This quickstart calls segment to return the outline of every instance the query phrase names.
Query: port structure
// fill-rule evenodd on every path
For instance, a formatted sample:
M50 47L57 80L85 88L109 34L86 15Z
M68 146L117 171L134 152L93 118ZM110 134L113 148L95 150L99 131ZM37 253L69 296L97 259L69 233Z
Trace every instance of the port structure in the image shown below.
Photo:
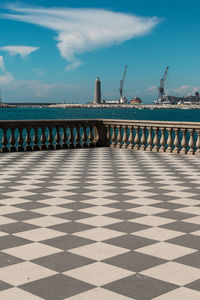
M155 103L159 104L162 104L164 102L165 98L165 91L164 89L166 80L169 67L168 65L165 70L164 74L160 81L160 85L158 89L158 95L157 102Z
M127 102L127 100L123 95L124 84L126 76L127 70L127 66L126 64L124 71L123 77L121 81L120 79L120 86L119 90L120 94L120 103L122 104Z

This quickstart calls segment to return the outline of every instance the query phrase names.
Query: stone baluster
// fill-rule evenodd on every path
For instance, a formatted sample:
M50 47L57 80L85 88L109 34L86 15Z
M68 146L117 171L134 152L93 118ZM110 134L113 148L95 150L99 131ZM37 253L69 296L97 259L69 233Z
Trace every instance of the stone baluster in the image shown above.
M94 130L94 134L93 141L95 147L98 145L99 141L99 133L98 129L96 125L94 125L93 130Z
M140 146L140 138L139 133L140 127L138 126L136 127L134 127L136 131L135 140L135 145L133 149L136 150L138 150Z
M70 125L70 131L69 144L69 148L71 148L71 149L75 148L75 142L74 131L73 133L74 129L74 125Z
M47 127L43 126L42 126L41 130L42 128L41 142L41 150L47 150L46 139L46 137L45 132L46 128Z
M83 148L87 148L88 146L87 139L88 141L87 132L87 126L85 125L83 125L83 129L82 140L82 146Z
M127 128L128 130L127 126L123 126L124 132L122 142L123 140L123 143L122 148L125 149L127 148L128 144L127 145L128 139Z
M26 129L27 131L26 140L25 138L26 145L25 149L27 150L25 151L31 151L32 150L31 141L31 137L30 130L31 132L31 127L27 127Z
M193 155L194 153L194 144L195 146L194 137L194 129L189 129L190 135L189 145L189 149L188 153L189 155Z
M89 142L89 147L94 147L95 145L94 141L93 126L91 125L89 125L89 134L88 138Z
M147 143L148 145L146 149L148 151L152 151L153 145L152 129L152 127L147 127L148 133Z
M173 149L172 148L173 143L172 134L172 128L166 128L168 133L167 143L167 147L166 152L168 153L172 153Z
M197 135L197 140L196 145L197 149L195 153L195 155L200 156L200 129L198 129L197 131L196 129Z
M38 127L34 127L34 131L35 133L33 139L33 144L34 144L33 148L35 151L40 150L40 148L38 144L39 144L38 131Z
M63 138L62 136L63 144L63 148L66 149L68 148L67 140L68 142L67 133L67 127L68 126L64 125L63 130Z
M8 152L9 151L8 147L8 143L7 132L8 128L2 128L3 130L2 144L3 146L2 148L2 152Z
M62 148L61 145L60 128L61 128L58 124L56 127L56 134L55 138L56 146L55 145L56 149L61 149Z
M49 126L49 130L48 141L48 149L50 150L54 150L55 149L54 144L53 131L53 127L51 126Z
M187 129L183 129L182 132L182 139L181 144L182 148L180 152L180 154L186 154L187 152L187 142L186 135Z
M179 134L179 128L175 128L174 130L175 132L175 136L174 143L175 149L174 147L173 153L179 153L180 149L179 150L180 145Z
M154 152L158 152L159 150L159 142L158 129L159 131L158 127L153 128L154 130L154 137L153 142L154 146L152 150Z
M107 132L107 136L108 146L112 147L111 146L110 142L111 140L111 136L110 129L110 125L106 125Z
M77 131L76 136L76 148L82 148L81 140L80 131L80 127L79 123L76 127L76 133Z
M18 144L18 151L24 151L23 142L24 144L23 133L23 128L20 127L19 129Z
M128 141L129 142L128 149L133 149L134 138L133 135L133 126L128 126L130 132L129 136Z
M116 126L115 125L110 127L114 130L113 131L111 139L112 143L111 141L111 148L115 148L116 146Z
M165 152L166 148L165 144L166 145L165 130L165 128L161 128L161 137L160 141L161 147L159 150L159 152Z
M141 144L140 150L141 150L145 151L146 149L146 127L141 127L142 131Z
M122 139L121 130L121 126L119 125L117 126L116 126L118 130L117 141L116 149L117 148L121 148L122 144Z
M16 141L15 136L15 128L13 128L15 127L11 128L11 132L10 143L10 151L12 152L16 152L17 150L15 146Z

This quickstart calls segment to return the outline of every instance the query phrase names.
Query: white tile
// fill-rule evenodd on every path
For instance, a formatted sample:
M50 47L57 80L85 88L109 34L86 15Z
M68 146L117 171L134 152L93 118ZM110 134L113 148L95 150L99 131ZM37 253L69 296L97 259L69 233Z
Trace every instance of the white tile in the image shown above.
M36 280L38 280L45 277L51 276L57 273L57 272L51 270L40 266L30 262L21 262L23 263L16 264L1 268L0 271L0 280L1 280L9 284L16 286L28 283L29 282Z
M196 252L197 250L169 243L165 242L161 242L151 245L136 249L135 251L141 253L154 256L160 258L168 260L173 260L179 257Z
M30 196L35 195L35 193L26 191L17 191L13 192L3 193L3 195L16 198L17 196L17 198L22 197Z
M49 205L57 206L70 203L74 202L76 201L66 199L58 198L48 198L50 199L41 200L37 201L37 202Z
M125 235L125 233L117 231L104 228L93 228L95 229L91 229L74 233L73 235L74 235L89 239L96 241L103 241L108 239L113 238L120 236Z
M105 191L107 192L103 191L94 191L92 192L84 193L84 195L87 195L93 197L98 197L102 198L110 196L116 195L116 193Z
M116 218L112 218L104 216L93 216L95 217L81 219L77 221L80 223L86 224L98 227L104 226L120 222L122 222L122 220Z
M53 197L58 197L56 198L62 197L60 198L65 197L75 195L77 194L75 193L65 191L61 191L59 190L57 191L45 193L43 193L43 195Z
M9 234L1 231L0 232L0 237L2 237L7 235Z
M17 208L12 206L4 205L6 206L1 206L0 209L0 214L1 216L4 215L12 213L16 213L22 211L24 211L24 209Z
M79 255L96 260L103 260L107 258L111 257L124 253L128 252L131 250L111 245L103 243L104 242L97 242L92 244L69 250L67 251L78 255Z
M100 205L99 206L115 203L119 201L113 200L112 200L104 198L95 198L97 199L94 199L84 200L80 202L96 205Z
M177 199L169 201L169 203L173 203L182 205L191 206L200 204L200 200L196 200L188 198L184 199L186 198L179 198L181 199Z
M59 218L52 216L43 216L45 217L31 219L29 220L23 221L26 223L39 226L43 227L47 227L59 224L70 222L69 220Z
M185 198L189 197L198 196L198 194L186 192L177 191L173 191L173 192L166 193L165 195L171 196L174 197Z
M200 215L200 207L194 206L187 206L187 207L176 209L175 211L186 213L197 215Z
M29 240L37 242L40 241L57 237L62 236L67 234L59 231L58 231L46 228L37 228L39 229L35 229L21 232L17 233L14 234L14 235L25 239L29 239Z
M79 211L95 215L103 215L116 212L120 210L118 209L102 206L93 206L95 207L91 207L79 210Z
M143 230L132 233L134 235L140 236L143 237L160 241L163 241L180 236L185 234L183 232L179 232L174 230L170 230L158 227L154 227L150 228Z
M155 298L153 299L156 300L199 300L200 298L200 292L195 290L183 287L179 287L181 288L178 288L162 295Z
M142 198L149 197L157 195L156 193L146 191L140 190L142 191L136 191L125 193L123 194L125 195L132 196L140 198L140 197Z
M148 215L152 215L160 213L167 211L168 211L168 209L164 209L151 206L141 206L139 207L138 207L127 209L127 211L139 213Z
M109 283L123 278L134 274L136 273L121 268L110 265L101 262L98 262L91 264L75 269L65 272L64 273L65 275L70 276L81 281L83 281L96 286L101 286Z
M63 299L66 300L135 300L134 298L130 298L123 295L118 294L98 287L80 294L73 296L69 298ZM192 298L191 300L193 300ZM195 298L194 300L196 300Z
M57 248L46 245L39 243L35 243L32 243L21 246L16 247L7 249L2 251L3 252L17 257L26 260L32 260L41 257L57 253L62 252L62 250Z
M33 294L16 287L12 287L14 288L5 289L7 290L0 291L0 299L9 300L41 300L44 298L41 298Z
M39 188L42 188L39 186L31 184L33 185L23 184L22 184L20 185L12 186L9 188L14 189L21 191L32 190Z
M30 202L32 201L20 198L3 198L5 199L1 199L1 203L5 205L11 205L20 204Z
M158 226L174 222L176 221L174 219L164 218L156 216L143 216L145 217L141 217L130 220L129 221L136 223L152 226Z
M182 220L182 222L185 222L195 224L200 225L200 216L197 216L193 217Z
M141 272L141 274L155 278L159 280L165 281L170 283L175 284L182 286L190 283L200 278L200 269L185 265L174 262L168 262L157 266Z
M65 208L56 206L50 206L48 207L38 208L31 211L33 212L46 215L49 216L58 214L62 213L66 213L72 211L72 209Z
M3 216L0 216L0 224L2 225L14 223L17 221Z
M147 198L137 198L133 199L125 201L126 202L135 204L144 205L150 205L155 204L161 202L160 200L155 200Z

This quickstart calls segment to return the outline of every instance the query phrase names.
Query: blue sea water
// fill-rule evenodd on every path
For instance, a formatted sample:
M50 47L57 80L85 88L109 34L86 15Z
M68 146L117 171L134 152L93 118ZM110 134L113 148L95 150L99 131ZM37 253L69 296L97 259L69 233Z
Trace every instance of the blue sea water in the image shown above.
M101 108L53 108L41 107L43 108L35 107L28 107L24 108L0 108L0 120L20 120L53 119L113 119L136 120L146 120L169 121L179 121L196 122L200 122L200 110L196 109L187 110L181 109L157 109L153 110L147 109L133 109Z

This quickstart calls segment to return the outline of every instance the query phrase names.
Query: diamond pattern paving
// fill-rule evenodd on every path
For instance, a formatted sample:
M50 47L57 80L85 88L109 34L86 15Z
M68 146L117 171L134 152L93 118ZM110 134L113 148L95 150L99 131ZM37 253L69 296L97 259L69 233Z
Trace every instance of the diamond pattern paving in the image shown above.
M39 300L44 299L61 300L141 300L200 299L200 197L199 158L195 157L137 151L137 152L118 149L98 148L41 152L9 153L1 154L0 166L1 170L0 177L0 299L13 300Z

